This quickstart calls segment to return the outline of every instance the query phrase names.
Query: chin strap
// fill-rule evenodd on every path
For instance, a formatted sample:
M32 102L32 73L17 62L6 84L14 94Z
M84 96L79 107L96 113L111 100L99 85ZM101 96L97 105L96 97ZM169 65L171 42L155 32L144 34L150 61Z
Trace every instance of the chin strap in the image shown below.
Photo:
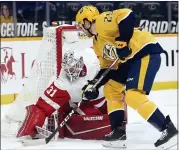
M93 23L89 21L90 23L90 27L88 28L89 29L85 28L84 24L82 25L84 29L88 31L93 37L95 35L90 31L92 24Z

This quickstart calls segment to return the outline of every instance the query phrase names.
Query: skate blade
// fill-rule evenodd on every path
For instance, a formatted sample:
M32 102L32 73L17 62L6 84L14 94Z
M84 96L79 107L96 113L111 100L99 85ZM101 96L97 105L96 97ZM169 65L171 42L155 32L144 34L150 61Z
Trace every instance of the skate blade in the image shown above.
M167 143L164 143L164 144L157 147L157 149L160 148L158 149L169 150L171 148L175 147L176 145L178 149L178 147L177 143L178 145L177 140L178 134L176 135L170 139Z
M119 140L115 141L105 141L101 144L105 147L112 148L127 148L126 144L126 140L122 141L123 140Z

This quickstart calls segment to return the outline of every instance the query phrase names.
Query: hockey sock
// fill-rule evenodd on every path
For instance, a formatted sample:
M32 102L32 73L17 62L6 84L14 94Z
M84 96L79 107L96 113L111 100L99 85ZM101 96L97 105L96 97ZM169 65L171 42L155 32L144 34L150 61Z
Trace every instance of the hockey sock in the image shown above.
M114 130L115 128L122 127L124 119L124 110L117 110L115 111L114 111L111 113L109 115L111 126L111 130Z
M153 112L153 113L148 119L147 121L152 125L158 130L161 132L161 131L165 130L167 125L167 121L165 117L158 108Z
M135 110L137 110L140 115L152 125L157 129L160 131L163 131L166 127L166 120L164 116L161 112L157 107L155 103L149 100L145 94L138 91L132 90L128 90L126 93L126 100L127 104Z

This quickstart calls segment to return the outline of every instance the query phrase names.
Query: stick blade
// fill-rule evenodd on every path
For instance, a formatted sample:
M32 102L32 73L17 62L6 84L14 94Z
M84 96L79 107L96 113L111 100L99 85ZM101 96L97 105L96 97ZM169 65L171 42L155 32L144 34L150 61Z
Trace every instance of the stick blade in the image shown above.
M38 139L36 140L31 139L27 140L21 140L22 145L25 147L32 146L45 145L46 143L45 139Z

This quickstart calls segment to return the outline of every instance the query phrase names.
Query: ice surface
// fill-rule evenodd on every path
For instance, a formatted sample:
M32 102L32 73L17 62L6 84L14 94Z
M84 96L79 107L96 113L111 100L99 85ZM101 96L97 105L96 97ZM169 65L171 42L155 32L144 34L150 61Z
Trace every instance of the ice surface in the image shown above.
M160 137L161 133L160 133L139 116L135 111L130 108L128 108L128 115L129 123L127 126L127 137L129 141L127 144L127 149L155 149L153 145L154 142ZM11 137L8 138L1 135L1 149L17 149L46 149L50 150L55 149L98 149L110 149L108 148L104 148L101 143L104 141L86 140L63 139L60 139L57 141L50 142L49 144L45 145L34 146L26 147L22 146L19 140ZM177 90L167 90L163 91L155 91L151 92L149 98L157 104L162 112L163 112L165 116L169 114L171 118L175 125L177 125ZM9 105L3 106L5 105L1 105L1 119L3 118L3 114L8 110ZM177 149L177 146L174 147L170 149Z

